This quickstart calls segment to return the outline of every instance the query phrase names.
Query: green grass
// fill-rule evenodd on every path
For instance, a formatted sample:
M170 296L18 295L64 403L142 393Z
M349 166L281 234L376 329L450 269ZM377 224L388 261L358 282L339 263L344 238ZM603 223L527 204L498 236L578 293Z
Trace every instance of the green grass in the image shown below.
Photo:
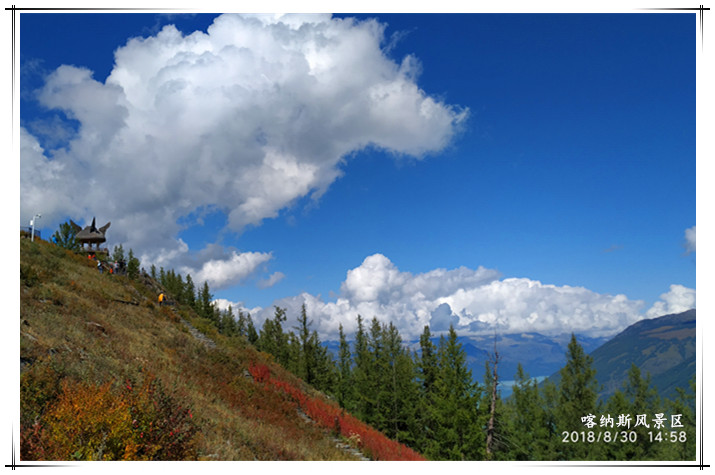
M327 431L298 417L295 403L278 391L270 391L244 375L248 367L256 363L269 365L274 374L319 396L295 377L271 362L271 358L257 351L242 338L219 335L211 325L187 308L155 306L156 295L142 280L132 281L128 277L98 273L92 261L40 240L21 239L20 289L21 395L21 460L65 457L84 459L103 458L142 458L137 454L163 454L171 458L203 460L354 460L353 456L335 447L335 442ZM142 381L154 377L176 407L163 409L166 415L180 407L192 410L190 449L172 451L165 447L160 450L143 442L145 434L132 426L130 414L139 414L147 420L163 421L156 394L136 395L127 393L127 381ZM103 419L92 423L93 431L70 437L60 437L64 424L82 417ZM99 388L108 391L99 402L92 400L91 404L106 404L108 415L70 410L88 403ZM208 348L190 334L178 314L217 343L215 349ZM97 449L73 450L80 437L101 438L82 445ZM115 441L109 450L106 440Z

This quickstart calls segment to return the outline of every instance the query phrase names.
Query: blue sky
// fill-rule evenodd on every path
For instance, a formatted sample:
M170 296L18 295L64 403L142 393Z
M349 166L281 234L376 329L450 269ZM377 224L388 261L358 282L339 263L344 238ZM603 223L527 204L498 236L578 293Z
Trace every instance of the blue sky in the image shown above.
M98 14L20 14L21 225L40 211L43 237L65 220L111 222L108 244L132 247L147 267L152 263L209 280L216 298L250 310L259 321L277 303L295 312L305 301L323 335L334 335L340 323L350 330L357 314L396 321L408 337L428 323L441 330L450 322L466 333L490 330L558 332L565 329L609 335L640 319L695 306L696 144L696 14L375 14L245 21L226 17L210 31L215 15Z

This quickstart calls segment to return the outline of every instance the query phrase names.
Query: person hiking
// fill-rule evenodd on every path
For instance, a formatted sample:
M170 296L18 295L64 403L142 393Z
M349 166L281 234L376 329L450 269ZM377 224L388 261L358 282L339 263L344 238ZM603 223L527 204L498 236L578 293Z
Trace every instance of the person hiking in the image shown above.
M97 267L100 273L103 273L103 269L102 264L100 260L98 260L97 265Z
M165 297L163 293L160 293L158 297L159 306L162 306L164 302L165 298Z

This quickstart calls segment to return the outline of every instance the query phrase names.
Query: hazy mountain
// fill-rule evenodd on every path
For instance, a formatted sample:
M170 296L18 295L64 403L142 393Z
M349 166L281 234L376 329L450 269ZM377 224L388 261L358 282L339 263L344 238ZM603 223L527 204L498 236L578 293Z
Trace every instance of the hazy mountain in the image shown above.
M518 364L521 363L525 371L532 377L541 379L553 374L559 370L566 362L566 350L570 337L570 333L556 336L547 336L537 333L519 333L519 334L496 335L496 349L500 356L498 372L501 383L500 388L502 397L507 397L511 392L510 386L516 372ZM483 382L485 371L485 365L494 351L494 335L484 335L482 336L463 336L458 338L466 355L467 364L475 381ZM579 341L588 353L607 341L607 338L597 338L578 336ZM338 341L329 341L324 343L332 353L334 358L337 358L339 346ZM409 341L405 343L414 351L419 351L419 341ZM435 345L439 345L439 338L431 339ZM350 341L351 349L354 342Z
M555 336L547 336L537 333L521 333L519 334L496 335L496 350L500 357L498 372L501 380L505 382L513 379L519 362L530 377L545 377L560 369L566 362L566 350L571 334L566 334ZM494 351L494 335L477 337L464 337L463 342L475 379L482 381L484 376L485 362ZM600 338L580 337L579 340L587 351L594 349L606 341L606 338Z
M635 363L641 370L643 374L650 373L653 385L657 388L661 397L674 396L676 387L688 388L688 381L695 373L695 361L696 309L681 313L668 315L635 323L591 353L594 360L593 365L597 372L596 378L603 387L602 396L608 396L621 387L631 363Z
M682 313L639 321L612 338L576 335L579 344L593 357L599 383L603 385L602 397L610 396L617 389L621 387L632 362L639 366L644 374L649 373L661 396L673 396L677 387L688 388L688 380L695 372L695 309ZM496 335L496 349L500 356L498 370L502 397L508 397L511 392L510 386L520 362L528 375L535 378L558 381L558 371L566 364L566 353L571 333L566 333L556 336L548 336L537 333ZM485 364L494 352L495 335L459 337L474 379L480 382L484 380ZM338 342L330 341L325 343L336 359L338 352ZM414 351L419 351L419 341L408 341L407 345ZM435 345L439 344L439 338L432 338Z
M695 374L695 359L696 353L695 344L696 310L692 309L682 313L667 315L651 319L642 320L630 326L591 352L586 345L581 344L593 358L593 367L596 371L596 378L602 389L599 394L601 398L607 398L622 387L632 363L636 364L641 370L643 376L651 374L651 385L656 387L661 397L674 397L676 393L675 388L689 389L689 381ZM548 379L558 384L560 377L557 369ZM576 339L581 343L578 334Z

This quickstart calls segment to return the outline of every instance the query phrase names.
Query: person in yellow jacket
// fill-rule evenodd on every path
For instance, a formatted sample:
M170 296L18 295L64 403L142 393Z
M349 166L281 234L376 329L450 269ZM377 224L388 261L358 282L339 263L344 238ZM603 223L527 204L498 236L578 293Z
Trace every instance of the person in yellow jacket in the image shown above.
M158 297L158 302L160 306L162 306L164 302L165 298L164 294L162 293L160 293Z

